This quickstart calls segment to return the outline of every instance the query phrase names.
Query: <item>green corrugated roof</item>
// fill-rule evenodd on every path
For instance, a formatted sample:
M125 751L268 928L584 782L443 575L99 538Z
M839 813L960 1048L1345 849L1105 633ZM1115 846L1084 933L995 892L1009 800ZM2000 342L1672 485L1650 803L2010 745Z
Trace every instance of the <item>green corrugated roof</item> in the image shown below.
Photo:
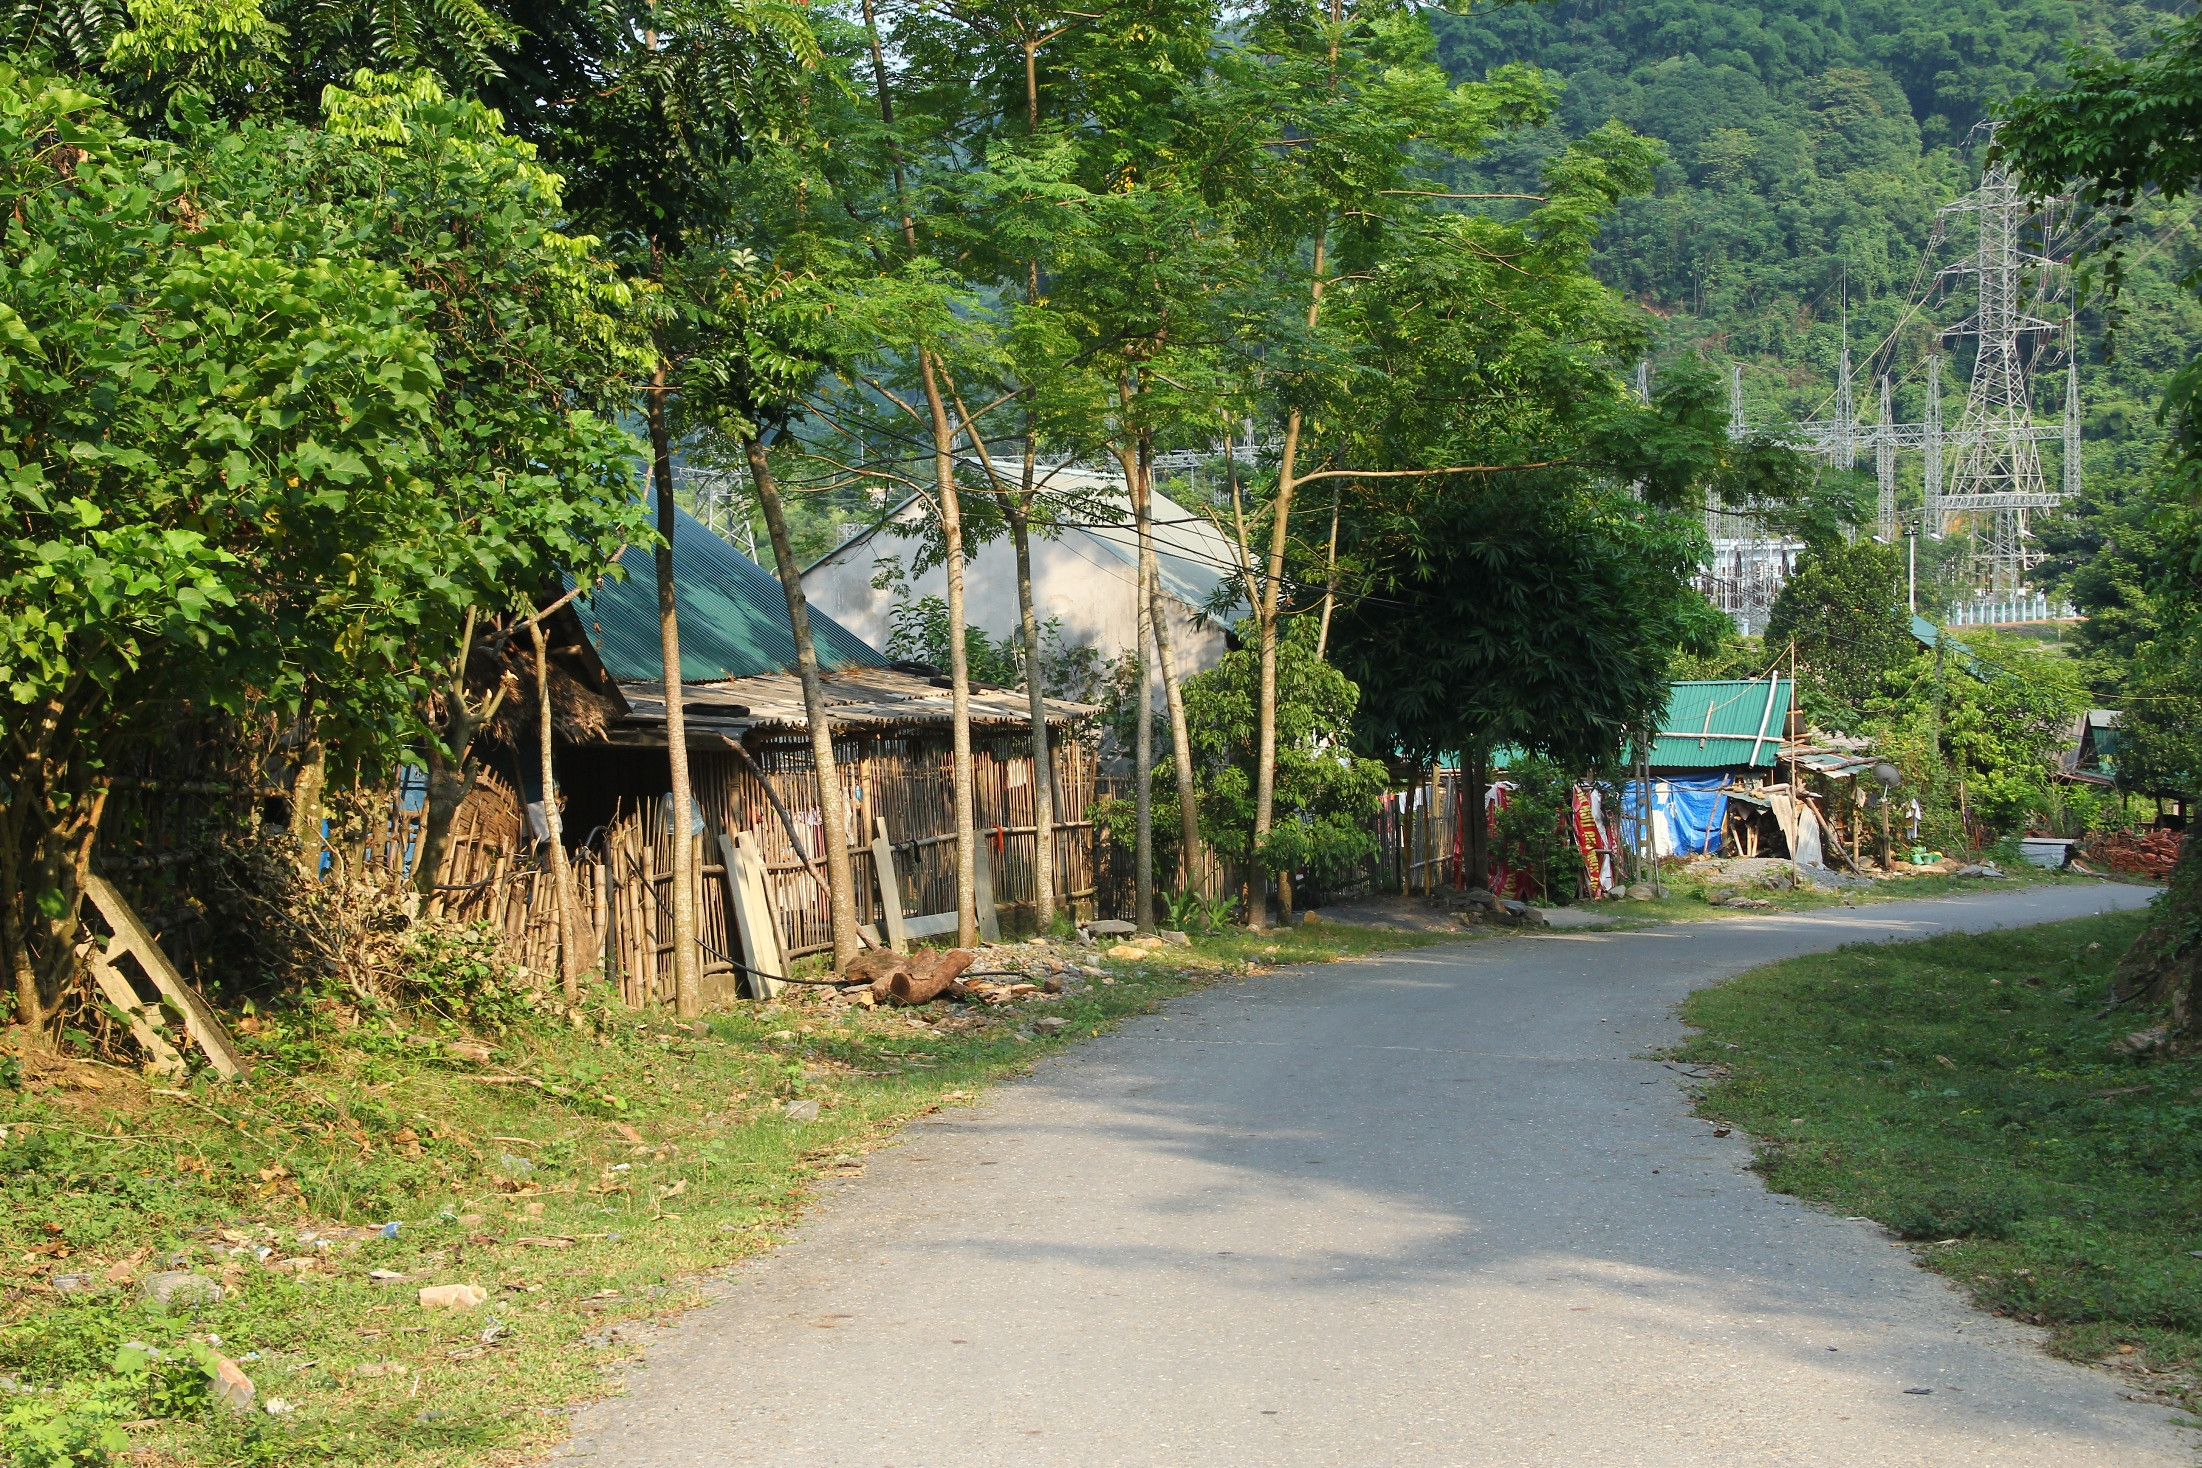
M796 659L784 592L779 580L676 506L673 573L679 622L681 682L700 683L794 671ZM617 681L660 682L663 674L654 549L630 546L619 559L626 579L602 583L591 595L577 600L577 609L607 670ZM809 609L813 640L820 667L885 666L889 658L813 606Z
M1792 686L1788 679L1746 681L1730 680L1679 682L1672 685L1668 705L1653 745L1651 763L1654 768L1703 770L1773 766L1791 702Z

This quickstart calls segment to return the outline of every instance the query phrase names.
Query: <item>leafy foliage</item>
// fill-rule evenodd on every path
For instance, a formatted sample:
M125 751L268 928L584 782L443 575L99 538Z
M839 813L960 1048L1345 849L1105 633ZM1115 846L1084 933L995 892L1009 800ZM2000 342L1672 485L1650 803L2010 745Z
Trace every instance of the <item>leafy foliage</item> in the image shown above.
M34 952L49 984L76 910L64 827L87 806L100 763L132 738L152 737L179 699L202 711L322 712L321 735L353 768L387 768L418 733L426 658L453 644L467 608L502 605L566 572L592 577L639 528L629 501L631 439L590 406L607 403L620 370L636 360L619 314L632 298L582 241L555 232L559 184L476 103L447 100L431 82L362 77L357 90L331 92L329 127L228 126L186 106L175 143L134 139L90 92L12 69L0 75L0 159L14 200L0 308L0 377L9 421L0 457L0 676L7 688L9 814L0 848L11 904L7 952ZM50 931L37 933L23 894L43 893Z
M1361 694L1338 669L1314 656L1314 626L1304 620L1292 624L1278 648L1278 703L1275 824L1259 851L1252 845L1259 654L1250 645L1226 653L1215 667L1184 681L1183 693L1199 788L1201 837L1226 861L1242 865L1254 860L1270 872L1305 872L1318 890L1333 890L1353 877L1375 849L1368 827L1388 779L1383 764L1356 754L1348 743ZM1169 799L1169 814L1156 816L1157 833L1175 831L1174 793L1157 789L1158 810Z
M1900 552L1897 548L1862 539L1850 545L1837 541L1806 552L1785 582L1768 619L1763 641L1770 661L1794 644L1803 707L1823 727L1856 728L1866 702L1879 692L1883 673L1915 659L1918 650L1902 606Z

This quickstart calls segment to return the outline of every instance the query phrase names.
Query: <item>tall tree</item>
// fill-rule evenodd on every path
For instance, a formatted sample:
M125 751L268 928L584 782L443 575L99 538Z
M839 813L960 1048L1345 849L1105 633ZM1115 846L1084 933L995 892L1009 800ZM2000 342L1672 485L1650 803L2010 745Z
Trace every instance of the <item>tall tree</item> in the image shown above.
M1869 540L1846 543L1838 539L1807 549L1777 596L1763 636L1769 662L1794 647L1800 680L1810 692L1804 701L1815 718L1855 727L1868 700L1879 693L1882 674L1912 660L1917 650L1903 605L1901 550Z
M1433 63L1431 35L1421 13L1380 0L1316 8L1289 0L1257 10L1244 40L1226 56L1219 171L1242 198L1238 228L1267 264L1268 286L1245 339L1257 346L1259 369L1281 417L1281 449L1267 501L1266 548L1262 556L1253 619L1262 659L1254 839L1258 850L1273 829L1276 753L1276 658L1282 619L1293 610L1285 589L1295 503L1305 485L1340 474L1341 430L1353 416L1325 417L1321 404L1338 401L1342 342L1324 315L1341 271L1350 276L1386 247L1395 228L1418 220L1444 190L1420 181L1434 157L1472 155L1507 126L1542 120L1550 104L1547 86L1526 69L1502 69L1483 82L1452 86ZM1247 918L1254 927L1267 925L1267 891L1256 882Z
M2081 201L2106 227L2095 250L2103 286L2113 301L2128 282L2128 235L2146 195L2178 200L2202 189L2202 17L2190 17L2166 33L2141 58L2125 59L2099 53L2075 59L2066 90L2024 96L2014 103L1997 142L2023 179L2044 195L2078 184ZM2166 683L2190 692L2202 682L2202 356L2191 352L2165 385L2162 411L2174 432L2164 474L2166 551L2148 588L2169 634L2157 638L2145 659ZM2148 926L2121 960L2116 982L2119 997L2168 1001L2176 1048L2202 1049L2202 842L2190 833ZM2183 782L2190 797L2202 783L2202 770L2188 769ZM2191 291L2202 291L2202 274L2190 269L2181 282Z
M797 134L808 91L806 74L820 58L816 39L799 12L774 0L617 0L591 10L585 23L521 41L521 52L589 72L593 81L554 101L535 99L518 120L568 174L570 205L581 224L624 246L626 269L652 288L646 299L658 357L637 395L648 436L658 532L655 554L672 810L674 975L677 1011L691 1017L701 1009L701 965L696 938L696 859L690 832L694 804L685 732L673 539L675 530L674 448L680 397L723 361L711 313L695 305L695 294L714 278L712 257L730 235L739 201L733 169L758 148ZM823 801L833 799L831 766L819 770Z

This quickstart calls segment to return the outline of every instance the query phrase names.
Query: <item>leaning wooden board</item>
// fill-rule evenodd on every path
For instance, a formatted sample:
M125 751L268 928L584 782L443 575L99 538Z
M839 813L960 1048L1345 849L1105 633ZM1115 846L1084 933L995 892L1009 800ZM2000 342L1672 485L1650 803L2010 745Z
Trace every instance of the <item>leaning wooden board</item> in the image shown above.
M102 957L110 963L124 951L134 956L165 999L184 1019L187 1033L199 1045L218 1074L227 1079L244 1080L250 1073L219 1016L180 976L129 903L107 878L93 875L86 878L86 891L115 937Z

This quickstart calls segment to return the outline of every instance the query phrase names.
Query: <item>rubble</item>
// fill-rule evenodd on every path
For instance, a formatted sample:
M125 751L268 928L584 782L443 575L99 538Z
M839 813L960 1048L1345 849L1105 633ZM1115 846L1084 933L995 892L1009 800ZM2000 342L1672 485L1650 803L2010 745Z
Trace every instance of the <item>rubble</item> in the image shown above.
M2075 853L2095 867L2126 875L2140 876L2159 881L2167 878L2179 855L2183 833L2169 830L2147 829L2104 833L2090 839Z
M423 1287L417 1292L417 1301L421 1308L435 1308L469 1310L476 1308L486 1301L488 1295L480 1287L469 1284L452 1284L448 1285Z

